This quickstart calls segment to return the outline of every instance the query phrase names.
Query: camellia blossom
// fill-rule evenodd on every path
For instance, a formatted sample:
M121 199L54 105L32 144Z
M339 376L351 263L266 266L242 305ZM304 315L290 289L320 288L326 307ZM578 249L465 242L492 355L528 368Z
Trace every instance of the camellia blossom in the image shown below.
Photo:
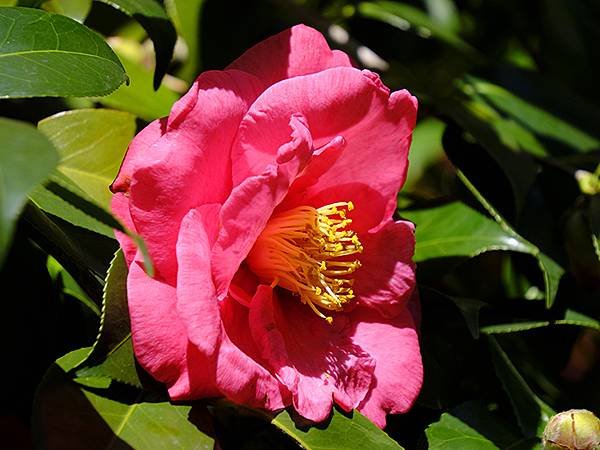
M407 176L407 155L416 118L417 100L404 90L391 93L375 73L354 68L346 54L329 48L321 33L301 24L259 43L222 71L208 71L199 76L187 94L174 105L169 116L151 123L133 140L113 186L113 211L133 230L144 238L156 269L154 278L144 272L141 254L127 236L118 234L129 268L127 287L134 350L139 363L154 377L167 385L172 400L224 397L238 403L273 411L292 405L301 416L317 422L328 418L334 403L344 410L358 409L380 427L386 426L386 414L406 412L412 405L422 385L422 366L416 327L419 312L415 289L413 224L393 220L397 194Z

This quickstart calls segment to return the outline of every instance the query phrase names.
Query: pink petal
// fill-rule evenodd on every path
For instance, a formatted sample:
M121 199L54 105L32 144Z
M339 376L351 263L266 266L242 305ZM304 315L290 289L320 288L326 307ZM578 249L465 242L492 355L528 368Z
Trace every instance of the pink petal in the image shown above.
M415 243L414 236L414 226L410 222L402 221L395 222L389 221L376 230L364 233L359 236L365 251L357 257L361 260L361 266L354 274L354 289L358 303L372 307L376 309L385 316L394 316L405 307L414 290L415 284L415 265L412 261Z
M221 210L221 227L217 241L213 250L213 272L218 294L221 299L226 295L232 278L245 258L276 207L288 192L289 187L298 174L305 166L313 151L312 140L301 117L292 114L286 127L288 131L288 140L279 147L275 163L270 165L259 175L249 177L234 189ZM289 138L289 127L292 127L292 139Z
M322 34L312 28L302 25L297 25L265 40L256 45L247 51L230 65L227 69L237 69L251 73L270 85L284 79L317 72L333 67L344 66L350 67L351 63L347 55L340 51L330 49Z
M236 133L241 118L262 88L262 84L253 76L241 71L205 72L196 81L193 88L174 107L167 126L167 131L152 145L139 154L139 164L131 175L130 194L130 211L137 230L144 237L159 276L174 285L177 271L175 249L180 223L187 211L204 203L222 203L227 197L231 189L230 160L229 149ZM132 150L138 148L137 138L131 146ZM145 145L147 140L143 137L138 145Z
M404 181L407 168L407 154L416 118L416 100L406 90L390 94L374 73L345 67L339 67L312 74L282 81L267 89L254 103L240 124L240 129L232 150L234 185L241 183L247 176L261 173L273 160L280 145L288 141L284 128L290 115L298 111L305 116L316 147L328 144L334 137L341 136L346 140L346 148L328 170L320 175L315 183L292 192L286 206L290 207L302 204L319 207L329 203L352 200L357 208L353 211L354 226L357 231L367 230L378 225L382 220L391 217L396 205L396 195Z
M190 347L185 328L176 310L176 293L173 287L149 277L142 269L139 252L135 261L130 265L128 279L128 301L134 351L139 362L153 377L167 385L171 398L207 397L220 395L215 387L213 378L206 369L208 359Z
M297 297L284 293L275 300L269 287L261 286L252 302L250 312L250 330L262 353L280 379L292 393L293 404L296 411L307 419L318 422L326 419L329 415L334 401L346 411L357 407L367 394L371 384L375 361L359 346L354 344L350 338L355 325L347 320L345 314L335 314L333 326L316 315L307 305L303 305Z
M272 411L283 408L289 404L289 392L265 367L264 362L259 350L249 333L248 309L232 299L228 298L221 303L221 316L223 323L223 334L222 341L216 361L216 382L220 389L226 397L235 402Z
M177 278L177 311L185 326L187 335L192 343L207 357L213 357L219 346L221 337L221 323L218 303L212 278L210 254L212 245L216 239L218 219L220 204L207 204L192 210L183 219L177 244L178 271Z
M352 340L374 358L376 362L372 387L370 392L357 409L382 429L386 424L386 415L406 412L411 408L418 395L422 385L423 377L422 362L419 347L418 335L410 312L406 309L399 315L392 319L383 319L375 310L364 308L357 308L351 314L351 319L356 325Z
M146 158L146 153L160 138L166 131L167 122L167 118L162 118L153 121L137 134L135 138L129 145L124 159L122 163L118 174L111 186L112 192L128 192L132 176L139 164L143 165Z

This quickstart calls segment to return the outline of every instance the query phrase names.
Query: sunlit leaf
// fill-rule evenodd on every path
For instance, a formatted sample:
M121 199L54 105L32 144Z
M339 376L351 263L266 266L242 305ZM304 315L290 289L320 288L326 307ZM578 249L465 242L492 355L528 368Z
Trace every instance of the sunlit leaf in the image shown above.
M452 450L460 448L462 450L499 450L499 447L463 422L457 418L445 412L438 422L431 424L425 431L430 450Z
M166 0L165 4L168 12L174 22L179 33L184 39L187 49L187 58L183 63L177 74L181 78L191 83L199 73L200 57L200 25L202 10L205 0Z
M67 176L90 197L105 208L109 207L111 196L109 188L117 173L126 150L127 146L134 136L136 126L134 116L126 112L98 109L81 109L57 114L39 122L38 127L52 142L59 151L61 158L58 169Z
M384 432L378 428L366 418L356 411L349 416L334 409L330 420L325 427L321 426L305 427L299 428L287 411L283 411L272 420L272 424L294 439L301 447L307 450L329 450L354 448L391 449L398 450L402 448Z
M112 91L128 79L120 61L101 36L75 21L64 16L35 9L15 7L0 8L0 98L47 96L81 96L104 95Z

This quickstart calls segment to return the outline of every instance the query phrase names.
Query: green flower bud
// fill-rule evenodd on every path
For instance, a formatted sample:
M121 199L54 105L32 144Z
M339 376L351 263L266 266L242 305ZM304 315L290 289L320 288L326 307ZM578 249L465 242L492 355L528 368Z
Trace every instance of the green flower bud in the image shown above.
M551 419L544 430L543 439L543 446L544 450L600 450L600 421L592 412L585 410L574 410L576 409L558 413Z

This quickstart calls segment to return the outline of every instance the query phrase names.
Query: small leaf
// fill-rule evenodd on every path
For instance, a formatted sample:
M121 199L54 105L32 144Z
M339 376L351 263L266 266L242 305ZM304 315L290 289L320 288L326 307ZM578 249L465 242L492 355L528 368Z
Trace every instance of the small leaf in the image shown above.
M23 207L28 193L46 178L58 163L58 155L51 142L31 125L6 118L0 118L0 141L2 145L0 149L0 266L4 259L9 247L16 221Z
M159 88L161 81L167 70L172 57L177 35L174 27L162 6L156 0L99 0L123 12L137 21L147 32L154 45L156 57L156 66L153 85L155 90Z
M489 440L457 418L445 412L438 422L431 424L425 431L430 450L452 450L456 449L467 450L499 450L499 448Z
M550 418L556 413L533 392L517 369L494 337L488 336L489 340L493 363L496 369L496 373L510 399L520 427L526 437L541 437L545 427Z
M48 137L58 150L61 158L58 169L95 201L105 208L109 208L111 195L109 188L117 173L128 145L133 138L136 127L134 116L125 112L102 109L82 109L58 113L39 122L38 129Z
M139 378L132 347L129 317L127 302L127 277L128 269L122 252L120 249L115 255L108 272L105 284L102 307L102 312L99 333L90 356L85 362L85 366L78 370L77 375L81 377L105 377L140 388L142 384Z
M500 324L487 326L481 328L481 332L487 334L499 334L519 332L556 325L564 325L585 327L595 329L600 331L600 322L579 312L572 310L566 310L563 320L561 319L550 321L533 321L504 324Z
M83 96L104 95L112 91L128 79L119 60L101 36L78 22L64 16L35 9L15 7L0 8L0 73L0 98L8 98L46 96Z
M103 396L79 384L79 380L101 388L107 387L90 379L70 379L67 373L85 354L88 349L82 349L71 353L60 359L47 372L37 392L34 404L32 424L32 432L36 448L43 448L48 450L87 449L106 450L120 448L134 448L139 449L156 448L209 449L214 448L214 440L199 429L207 415L201 413L202 406L174 405L159 398L153 398L141 393L134 399L116 399L112 393L103 391Z
M403 449L383 431L378 428L365 417L355 410L349 416L334 409L330 420L325 429L321 426L313 426L309 428L298 428L287 411L283 411L274 418L271 423L295 440L301 447L307 450L327 450L355 448L374 449Z

